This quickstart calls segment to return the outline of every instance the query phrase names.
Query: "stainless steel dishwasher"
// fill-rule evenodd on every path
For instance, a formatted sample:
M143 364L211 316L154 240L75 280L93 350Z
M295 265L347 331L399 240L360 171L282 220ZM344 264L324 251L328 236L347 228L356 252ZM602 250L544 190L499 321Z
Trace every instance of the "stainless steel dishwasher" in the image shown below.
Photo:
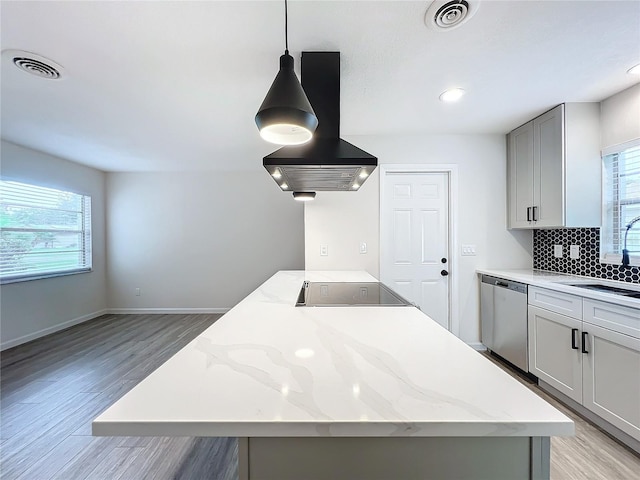
M502 357L524 371L528 373L528 338L527 315L527 285L483 274L481 285L481 327L482 343L491 351Z

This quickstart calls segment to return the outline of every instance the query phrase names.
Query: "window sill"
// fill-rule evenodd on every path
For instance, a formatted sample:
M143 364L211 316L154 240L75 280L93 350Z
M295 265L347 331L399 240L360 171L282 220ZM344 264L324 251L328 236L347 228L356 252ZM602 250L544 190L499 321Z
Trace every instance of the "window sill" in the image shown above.
M600 263L603 264L617 265L620 266L622 265L622 255L616 255L608 254L610 255L600 256ZM630 261L629 266L640 267L640 256L630 256Z
M94 270L91 268L87 269L81 269L69 271L59 272L55 272L43 274L29 275L6 278L0 279L0 285L38 280L79 274L92 272Z

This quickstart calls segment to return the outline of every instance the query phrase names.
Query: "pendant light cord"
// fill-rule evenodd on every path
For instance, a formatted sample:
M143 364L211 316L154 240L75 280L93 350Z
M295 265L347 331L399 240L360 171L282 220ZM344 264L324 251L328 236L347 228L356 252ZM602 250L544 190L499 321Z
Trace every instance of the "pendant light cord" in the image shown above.
M289 54L288 47L288 11L287 0L285 0L285 50L285 54Z

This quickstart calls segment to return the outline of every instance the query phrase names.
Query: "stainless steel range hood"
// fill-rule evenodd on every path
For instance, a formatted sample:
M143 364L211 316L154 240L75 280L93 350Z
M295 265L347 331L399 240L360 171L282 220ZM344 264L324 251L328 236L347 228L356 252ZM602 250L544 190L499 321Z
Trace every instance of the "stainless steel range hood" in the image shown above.
M300 146L286 146L263 158L263 165L282 190L294 192L306 191L357 191L377 166L376 157L339 138L340 130L340 52L303 52L301 62L301 83L319 121L318 127L310 143Z

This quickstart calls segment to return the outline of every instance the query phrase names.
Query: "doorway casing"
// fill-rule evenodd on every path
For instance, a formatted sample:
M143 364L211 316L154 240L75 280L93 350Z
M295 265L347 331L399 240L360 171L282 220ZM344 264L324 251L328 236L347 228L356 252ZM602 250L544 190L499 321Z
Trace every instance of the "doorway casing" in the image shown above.
M384 210L385 193L384 188L386 175L390 173L416 174L429 173L443 173L447 175L449 183L449 233L448 237L449 243L450 266L449 314L450 319L449 330L459 338L459 314L458 263L459 259L457 234L458 214L457 200L458 196L458 166L453 164L381 164L379 168L380 174L380 202L379 209L381 217ZM381 228L379 232L380 255L379 262L382 267L383 237ZM379 224L382 225L382 217Z

